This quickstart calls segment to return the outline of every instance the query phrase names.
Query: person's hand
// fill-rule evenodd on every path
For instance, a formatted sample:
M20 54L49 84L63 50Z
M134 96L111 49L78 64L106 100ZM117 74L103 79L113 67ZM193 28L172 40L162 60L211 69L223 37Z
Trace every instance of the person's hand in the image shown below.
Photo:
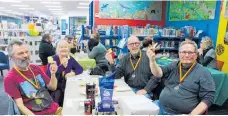
M50 65L50 71L51 75L55 75L57 71L58 67L56 63L56 61L53 61Z
M112 58L112 54L108 52L107 52L105 56L108 61L110 64L114 64L114 59Z
M143 95L147 94L147 91L143 89L136 92L138 93L135 94L139 95Z
M68 58L66 57L62 59L62 65L66 68L68 64Z
M71 77L76 75L75 74L74 72L69 72L71 73L67 73L65 76L65 78Z
M147 55L150 60L150 61L154 61L155 59L155 49L156 51L155 45L152 46L147 49Z
M203 49L199 48L198 51L199 55L202 55L203 53Z

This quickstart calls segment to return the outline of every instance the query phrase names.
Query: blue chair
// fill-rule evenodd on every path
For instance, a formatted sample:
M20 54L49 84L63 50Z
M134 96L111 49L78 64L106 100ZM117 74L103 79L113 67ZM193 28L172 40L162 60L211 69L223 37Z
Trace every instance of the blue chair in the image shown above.
M9 59L8 55L5 55L5 53L1 51L0 52L0 64L1 76L3 76L3 70L8 69L8 71L10 67L9 64Z

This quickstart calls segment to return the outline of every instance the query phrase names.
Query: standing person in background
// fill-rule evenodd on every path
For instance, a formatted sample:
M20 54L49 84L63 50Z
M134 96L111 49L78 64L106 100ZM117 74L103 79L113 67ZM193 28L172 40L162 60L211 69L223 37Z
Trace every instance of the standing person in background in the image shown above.
M103 74L100 75L103 75L107 70L108 72L109 67L108 69L108 63L105 57L106 53L106 49L104 45L98 41L100 40L100 35L97 33L98 34L94 34L94 38L89 39L88 44L87 50L88 54L88 57L92 59L95 59L96 63L96 67L101 69L102 72L103 70Z
M42 37L41 44L40 42L39 49L39 56L42 62L42 65L47 65L48 63L47 59L50 55L51 56L55 55L55 51L53 46L51 42L52 42L53 39L51 35L49 34L44 34Z
M208 36L204 37L203 37L200 44L200 48L198 49L199 57L199 63L203 65L204 66L212 68L217 69L216 58L216 54L214 49L213 48L213 42L210 37L206 37Z

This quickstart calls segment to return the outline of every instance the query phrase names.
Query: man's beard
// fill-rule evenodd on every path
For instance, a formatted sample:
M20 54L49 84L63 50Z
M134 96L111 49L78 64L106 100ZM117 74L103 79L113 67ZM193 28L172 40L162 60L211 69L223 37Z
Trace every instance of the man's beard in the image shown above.
M14 60L15 65L20 67L23 68L27 68L30 62L30 60L27 56L26 58L23 59L25 60L21 60L15 59Z

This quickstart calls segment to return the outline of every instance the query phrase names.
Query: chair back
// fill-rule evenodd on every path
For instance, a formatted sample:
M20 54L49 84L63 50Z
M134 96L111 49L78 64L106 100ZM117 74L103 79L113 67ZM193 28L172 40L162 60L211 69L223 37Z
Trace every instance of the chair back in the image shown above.
M8 54L7 56L4 52L0 51L0 63L3 63L7 65L7 69L9 69L9 59Z
M217 60L216 62L217 66L217 69L221 71L224 64L224 62L222 61Z

